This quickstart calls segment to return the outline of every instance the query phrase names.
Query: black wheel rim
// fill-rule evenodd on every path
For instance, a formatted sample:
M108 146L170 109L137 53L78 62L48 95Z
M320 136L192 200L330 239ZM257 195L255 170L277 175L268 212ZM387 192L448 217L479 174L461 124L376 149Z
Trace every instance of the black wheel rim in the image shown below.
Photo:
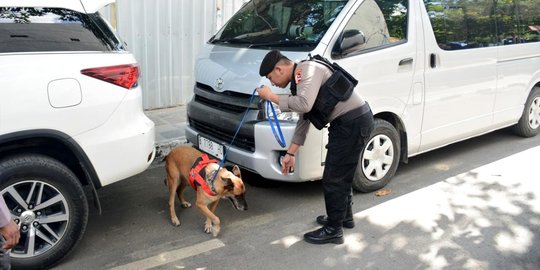
M19 226L21 235L19 243L11 251L11 257L16 258L30 258L45 253L58 244L66 232L69 220L69 210L66 198L53 186L45 182L37 180L28 180L15 183L3 189L0 193L4 198L13 218Z

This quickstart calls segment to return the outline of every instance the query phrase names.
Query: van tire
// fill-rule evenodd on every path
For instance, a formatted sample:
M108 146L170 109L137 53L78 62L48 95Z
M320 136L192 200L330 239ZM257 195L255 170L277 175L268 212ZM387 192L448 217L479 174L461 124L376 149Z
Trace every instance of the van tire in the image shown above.
M523 137L531 137L535 136L539 133L540 129L540 87L535 86L530 93L528 97L521 117L518 123L512 127L515 133Z
M393 125L382 119L375 119L374 128L361 153L353 181L353 188L358 191L363 192L371 192L379 189L387 185L395 173L399 164L400 148L400 139L399 134Z
M36 154L23 154L0 159L0 194L5 200L7 205L20 228L21 237L19 243L11 250L11 262L14 269L48 269L67 255L81 239L85 231L89 212L87 199L80 183L72 171L60 162L47 156ZM36 235L33 239L26 236L33 233ZM47 205L48 201L53 203ZM27 249L32 248L33 252Z

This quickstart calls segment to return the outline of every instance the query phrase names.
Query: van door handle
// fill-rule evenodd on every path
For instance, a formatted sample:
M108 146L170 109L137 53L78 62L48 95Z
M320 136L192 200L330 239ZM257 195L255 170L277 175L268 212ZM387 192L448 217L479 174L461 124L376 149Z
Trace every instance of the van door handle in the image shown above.
M433 53L431 53L430 56L430 67L432 68L436 68L436 55Z
M413 63L413 58L409 58L411 57L400 60L399 64L397 65L401 66L405 65L409 65Z

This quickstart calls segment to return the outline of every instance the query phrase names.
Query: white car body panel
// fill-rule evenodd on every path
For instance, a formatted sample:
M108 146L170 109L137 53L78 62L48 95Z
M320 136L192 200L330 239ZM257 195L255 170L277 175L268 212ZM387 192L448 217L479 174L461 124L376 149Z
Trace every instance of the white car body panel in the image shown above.
M73 137L80 145L93 164L102 186L118 181L141 172L149 166L154 157L149 158L149 153L154 153L154 123L143 114L141 87L137 86L129 90L79 73L82 69L132 63L136 63L133 55L126 53L95 53L77 54L78 61L73 61L74 53L48 53L46 54L9 54L1 56L0 73L5 75L0 78L1 89L0 94L0 135L21 131L44 129L54 130ZM50 103L51 83L68 79L80 83L81 101L70 106L55 107ZM32 74L32 78L23 78L28 75L20 71L29 66L42 72Z
M426 58L432 53L436 56L436 68L425 67L425 106L422 129L422 139L420 151L424 151L438 146L443 145L489 130L491 125L493 107L496 89L496 77L497 47L447 51L439 48L432 30L426 12L420 13L426 22L424 25Z
M154 123L146 116L140 108L142 108L142 95L140 89L129 90L121 102L115 109L113 114L99 127L74 136L74 140L79 143L92 163L99 177L102 186L108 185L122 179L128 178L145 170L153 160L155 156L155 147L154 143L155 133Z
M3 133L7 133L22 130L45 128L57 130L67 134L76 135L89 130L94 129L105 123L110 116L116 109L129 91L135 91L140 92L140 88L127 90L106 82L89 77L80 73L82 69L113 65L120 63L135 63L135 60L131 54L123 53L106 54L102 53L92 54L77 54L78 61L73 61L73 54L68 54L52 53L48 54L27 54L19 55L13 54L1 56L0 70L5 76L0 77L0 83L3 87L3 91L0 91L0 100L12 100L0 108L5 113L0 113L3 125L2 129ZM47 86L60 79L72 79L80 83L81 101L76 105L59 108L55 108L48 102L52 89ZM29 75L21 72L30 65L33 69L42 70L39 74L32 73L32 78L24 78ZM46 121L46 119L61 119L61 121ZM44 121L36 121L36 116L40 117ZM21 95L21 91L26 91L26 95ZM23 80L26 85L19 85ZM18 118L11 117L14 113ZM38 99L42 102L32 102ZM83 122L79 119L88 119Z
M493 123L510 124L522 114L523 107L528 95L527 89L531 89L536 82L540 81L540 47L540 43L532 44L518 44L510 46L501 46L497 48L498 59L497 64L497 89L494 106L493 119Z

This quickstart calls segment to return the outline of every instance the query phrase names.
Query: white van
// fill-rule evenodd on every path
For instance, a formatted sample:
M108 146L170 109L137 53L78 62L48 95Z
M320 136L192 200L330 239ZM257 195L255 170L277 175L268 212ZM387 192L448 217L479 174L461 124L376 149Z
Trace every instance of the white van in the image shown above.
M540 130L540 6L539 0L495 2L490 0L467 1L373 0L274 0L254 1L245 4L203 48L196 66L196 82L193 98L188 105L187 140L203 150L220 157L232 138L247 107L252 108L227 154L227 160L269 179L294 182L321 179L326 151L327 131L311 128L305 144L298 154L295 173L285 176L281 174L279 161L286 149L276 142L259 100L249 105L250 96L256 86L271 83L258 75L259 66L265 54L271 49L280 49L284 55L295 61L307 60L309 55L319 54L342 66L359 80L356 90L369 102L376 119L376 125L371 138L359 158L359 162L353 185L356 190L367 192L381 188L389 182L400 162L406 162L409 157L504 127L513 126L518 134L527 137L536 135ZM279 113L280 123L288 145L293 133L297 116L293 113ZM289 89L272 88L274 92L289 95Z

